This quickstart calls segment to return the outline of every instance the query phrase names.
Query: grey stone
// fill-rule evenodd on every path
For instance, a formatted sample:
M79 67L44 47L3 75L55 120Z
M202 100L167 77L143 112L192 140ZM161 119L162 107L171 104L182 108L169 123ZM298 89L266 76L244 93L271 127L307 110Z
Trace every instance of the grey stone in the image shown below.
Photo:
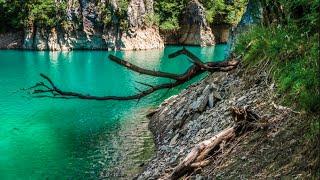
M214 96L213 93L210 93L208 101L208 104L209 108L213 108L215 104Z
M198 180L205 180L205 177L198 174L197 174L195 179Z
M170 144L170 146L172 146L176 144L177 142L178 136L179 138L179 133L178 133L171 139Z
M204 8L198 0L191 0L184 11L182 17L182 21L180 31L179 33L181 36L178 43L182 44L191 45L210 46L215 44L214 37L210 27L209 26L206 21L205 14L205 10Z
M244 96L241 97L236 100L240 102L241 101L242 101L248 97L244 95Z
M214 98L218 100L222 100L223 99L219 92L215 91L212 92Z

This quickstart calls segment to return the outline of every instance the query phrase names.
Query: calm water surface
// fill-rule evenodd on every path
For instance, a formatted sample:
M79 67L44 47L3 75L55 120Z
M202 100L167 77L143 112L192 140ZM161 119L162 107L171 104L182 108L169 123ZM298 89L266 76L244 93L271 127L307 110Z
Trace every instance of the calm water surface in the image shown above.
M182 48L174 46L169 46L162 50L152 50L136 52L73 51L69 52L45 52L23 51L0 51L0 179L97 179L103 177L130 177L141 170L139 165L149 159L153 152L153 142L150 133L147 129L148 120L144 117L148 109L157 105L165 98L180 91L184 86L176 88L168 92L164 90L155 93L144 98L138 103L134 101L98 101L51 99L38 99L32 98L20 88L30 87L40 80L39 73L47 74L63 89L98 95L128 95L138 92L134 87L145 88L136 84L135 81L141 81L155 84L168 81L168 79L148 77L125 69L107 59L109 54L116 55L142 67L176 73L183 73L191 64L183 57L172 59L167 59L168 54ZM204 48L192 47L188 48L206 61L220 61L224 59L227 47L222 44L215 47Z

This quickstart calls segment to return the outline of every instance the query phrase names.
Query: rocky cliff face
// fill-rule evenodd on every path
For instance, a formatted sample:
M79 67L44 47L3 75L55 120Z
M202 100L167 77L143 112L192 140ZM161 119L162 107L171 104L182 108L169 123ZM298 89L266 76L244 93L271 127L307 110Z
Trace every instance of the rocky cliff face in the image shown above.
M208 25L205 18L205 10L203 6L196 0L193 0L189 2L189 3L183 14L181 23L180 33L179 31L180 36L179 41L180 44L191 45L209 46L215 44L214 37L214 36L211 29Z
M205 19L204 8L197 0L192 0L184 11L180 30L175 32L175 38L160 38L158 27L148 27L145 23L145 17L154 12L153 7L153 0L131 0L127 8L127 20L128 26L126 30L121 30L119 17L116 16L115 13L119 7L119 3L117 0L107 1L102 0L98 1L82 0L68 0L67 7L67 12L68 22L65 28L55 27L50 29L37 27L33 25L25 29L22 49L47 50L62 50L85 49L116 50L133 50L156 49L164 47L164 41L173 41L168 44L177 44L207 46L214 45L214 36L210 28ZM110 6L112 10L111 21L108 26L103 25L103 19L101 10L101 6Z
M163 30L159 33L159 27L150 25L149 19L154 12L154 0L61 0L57 0L56 3L66 3L65 13L61 13L64 15L64 21L57 26L48 28L40 27L37 22L30 23L29 26L24 28L23 38L20 34L15 37L11 34L8 38L6 34L0 36L0 42L7 42L1 44L0 49L19 48L35 50L63 50L86 49L115 50L133 50L156 49L163 48L165 44L194 45L197 46L210 46L216 43L228 43L232 37L232 30L236 25L232 26L227 24L219 24L220 21L224 22L225 17L215 17L215 24L206 22L205 7L197 0L190 0L183 11L179 23L180 28L173 31L169 30Z
M151 27L147 27L144 22L145 15L148 13L153 13L153 0L130 0L127 11L127 19L125 19L128 25L127 29L121 29L120 24L120 20L116 13L118 10L119 2L116 0L108 1L102 0L98 1L82 0L68 0L67 7L67 13L68 21L66 27L41 28L34 25L26 28L23 43L23 49L48 50L62 50L85 49L121 50L138 50L145 49L162 48L164 44L159 34L158 30ZM103 25L101 6L111 7L111 15L108 15L111 20L108 25Z
M213 33L209 25L206 21L205 14L205 9L199 1L195 0L191 0L187 6L182 14L182 18L179 23L181 28L172 30L162 30L160 33L166 45L167 44L176 44L185 45L206 46L210 46L215 45L215 38Z

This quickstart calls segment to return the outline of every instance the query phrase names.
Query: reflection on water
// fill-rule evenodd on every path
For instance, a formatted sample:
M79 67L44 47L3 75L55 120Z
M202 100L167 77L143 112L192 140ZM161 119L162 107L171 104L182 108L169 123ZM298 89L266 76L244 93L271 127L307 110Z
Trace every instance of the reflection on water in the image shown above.
M94 179L102 177L130 177L140 170L139 165L150 157L153 151L152 139L147 127L148 121L145 117L146 111L160 103L164 98L177 93L186 85L173 89L167 94L163 96L166 91L159 91L142 99L138 104L134 101L95 101L52 99L34 99L19 89L31 86L40 80L39 73L44 73L51 77L60 88L96 95L127 95L137 93L135 87L142 89L146 88L136 84L135 81L140 81L156 84L169 81L168 79L144 76L119 66L107 59L109 53L114 54L142 67L174 73L183 73L191 64L183 56L173 59L167 59L168 54L182 47L169 46L163 50L156 50L133 52L76 51L70 52L44 52L22 51L0 51L0 172L0 179L82 179ZM192 47L189 49L206 61L217 60L223 60L225 55L225 46L218 46L214 48L202 48Z

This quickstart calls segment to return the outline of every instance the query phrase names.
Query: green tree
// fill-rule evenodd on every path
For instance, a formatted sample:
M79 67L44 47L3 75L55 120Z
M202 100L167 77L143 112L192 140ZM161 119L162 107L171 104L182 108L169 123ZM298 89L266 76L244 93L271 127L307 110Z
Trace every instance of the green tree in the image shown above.
M66 19L66 0L56 3L55 0L27 0L23 1L17 0L0 0L0 19L1 31L17 30L21 29L26 26L33 24L40 26L47 27L51 27L59 25Z
M160 29L167 30L178 29L179 27L179 20L181 13L186 6L188 1L186 0L156 0L154 5L155 7L155 13L158 15L159 19L159 23Z

